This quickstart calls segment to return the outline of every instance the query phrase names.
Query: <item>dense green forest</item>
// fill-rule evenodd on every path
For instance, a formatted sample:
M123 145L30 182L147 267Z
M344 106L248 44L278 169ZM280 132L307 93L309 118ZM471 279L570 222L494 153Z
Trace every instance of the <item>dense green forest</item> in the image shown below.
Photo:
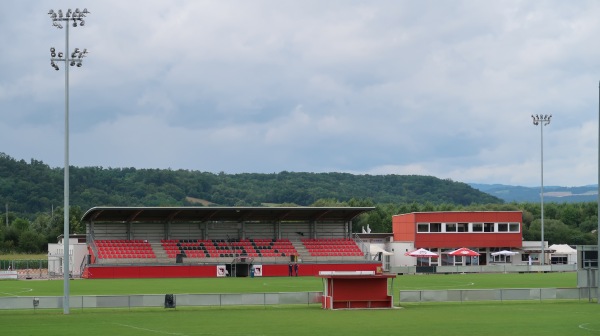
M431 202L435 204L446 203L465 205L476 203L503 203L500 199L475 189L466 184L428 176L378 175L355 175L343 173L298 173L284 172L269 174L217 174L195 171L124 168L70 167L70 200L72 205L87 209L96 206L176 206L199 205L244 206L260 206L266 204L293 204L306 207L321 199L336 199L342 201L353 199L369 199L376 203L420 203ZM20 214L33 214L48 210L63 203L63 168L50 168L42 162L33 160L29 163L15 160L0 152L0 203L9 205L11 211Z
M185 170L139 169L134 168L70 167L70 221L72 233L82 233L86 230L79 221L85 211L93 206L266 206L270 205L291 206L375 206L376 210L355 219L354 232L360 232L362 226L369 225L373 232L391 232L391 217L396 214L420 211L482 210L523 210L524 236L525 240L540 240L540 206L535 203L504 204L502 200L472 188L464 183L427 176L409 175L355 175L344 173L302 173L284 172L269 174L219 174ZM44 252L48 242L55 242L58 235L62 234L63 168L52 168L40 161L16 160L0 152L0 201L5 209L0 220L0 251ZM549 204L545 205L545 238L551 243L594 244L597 236L591 232L597 227L597 203Z

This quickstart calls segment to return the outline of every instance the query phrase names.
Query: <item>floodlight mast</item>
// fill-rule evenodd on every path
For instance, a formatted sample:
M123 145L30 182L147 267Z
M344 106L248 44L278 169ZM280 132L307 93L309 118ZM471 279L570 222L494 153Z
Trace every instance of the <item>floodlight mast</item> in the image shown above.
M544 180L543 157L543 128L549 124L551 119L552 115L546 115L538 114L530 116L532 117L534 126L540 126L541 132L541 190L540 194L541 200L541 238L540 240L541 244L541 248L540 265L545 265L545 253L544 230Z
M597 212L598 216L597 231L597 243L596 278L596 284L597 304L600 304L600 81L599 83L598 101L599 103L599 124L598 129L599 133L598 142L598 168L597 166L598 172L598 203ZM591 288L591 283L587 285Z
M69 241L70 237L69 230L69 132L69 65L81 67L83 57L87 56L87 49L81 51L77 48L69 55L69 24L72 20L73 27L82 26L85 24L84 19L89 12L85 9L81 12L78 7L74 12L69 8L64 16L62 10L55 11L51 9L48 13L52 21L52 25L60 30L64 27L60 22L65 22L65 53L60 52L56 53L55 47L50 48L51 58L51 67L58 71L59 69L57 62L65 62L65 110L64 161L64 211L63 244L63 266L64 286L63 309L63 314L69 314L70 307L69 300L69 287L70 273L69 260L70 256L69 249Z

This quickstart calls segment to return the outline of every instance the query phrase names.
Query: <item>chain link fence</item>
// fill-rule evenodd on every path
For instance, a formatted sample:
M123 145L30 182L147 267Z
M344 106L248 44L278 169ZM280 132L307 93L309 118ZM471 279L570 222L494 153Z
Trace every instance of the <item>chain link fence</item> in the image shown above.
M11 270L12 271L17 271L19 279L45 279L52 278L52 276L60 277L62 275L50 275L48 271L48 266L49 262L47 259L29 260L4 260L0 259L0 270L5 271Z

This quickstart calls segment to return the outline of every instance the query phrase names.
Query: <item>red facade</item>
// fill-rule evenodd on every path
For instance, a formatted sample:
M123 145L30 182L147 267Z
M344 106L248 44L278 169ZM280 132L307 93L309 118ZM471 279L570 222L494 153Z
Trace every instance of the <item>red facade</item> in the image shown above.
M148 265L106 266L89 265L86 269L84 274L84 278L97 279L136 278L188 278L217 277L217 265L172 265L154 266ZM350 264L300 264L299 271L299 276L316 276L322 271L371 271L375 272L380 264L372 263L354 263ZM288 276L288 264L264 264L262 276Z
M428 212L401 214L392 217L394 241L414 242L414 248L455 248L466 247L489 248L501 247L506 248L522 248L522 213L518 211L500 211L466 212ZM418 232L417 227L419 223L440 223L444 225L448 223L468 223L469 227L474 223L518 223L518 232Z

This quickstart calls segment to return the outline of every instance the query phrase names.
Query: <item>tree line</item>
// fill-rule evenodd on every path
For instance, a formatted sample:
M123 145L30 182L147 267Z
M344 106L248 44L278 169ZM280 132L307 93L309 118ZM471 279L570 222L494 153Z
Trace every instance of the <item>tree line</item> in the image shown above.
M370 199L375 203L398 203L417 202L448 203L466 205L477 203L503 203L500 199L475 189L464 183L428 176L408 175L355 175L344 173L304 173L284 172L268 174L249 173L239 174L212 173L186 170L87 167L70 167L70 200L72 205L85 209L97 206L177 206L200 205L241 206L259 206L267 204L293 204L301 206L308 206L322 199L337 199L343 202L353 199ZM42 162L33 159L29 162L14 159L0 152L0 205L8 205L11 212L33 215L39 212L47 212L63 203L63 169L50 167Z
M85 233L85 226L79 221L86 210L95 206L361 206L372 206L376 209L360 216L353 222L354 232L361 232L361 227L369 226L373 232L391 232L391 217L396 214L424 211L459 211L512 210L523 211L523 234L525 240L540 240L540 208L538 203L505 203L500 199L472 188L467 184L428 176L408 175L355 175L343 173L302 173L284 172L269 174L218 174L186 170L85 167L70 167L70 220L71 233ZM52 168L40 161L16 160L0 152L0 204L6 206L0 217L0 252L38 253L47 251L47 244L54 242L63 232L63 169ZM545 203L545 237L550 243L583 244L595 244L597 237L592 231L597 228L597 203Z

